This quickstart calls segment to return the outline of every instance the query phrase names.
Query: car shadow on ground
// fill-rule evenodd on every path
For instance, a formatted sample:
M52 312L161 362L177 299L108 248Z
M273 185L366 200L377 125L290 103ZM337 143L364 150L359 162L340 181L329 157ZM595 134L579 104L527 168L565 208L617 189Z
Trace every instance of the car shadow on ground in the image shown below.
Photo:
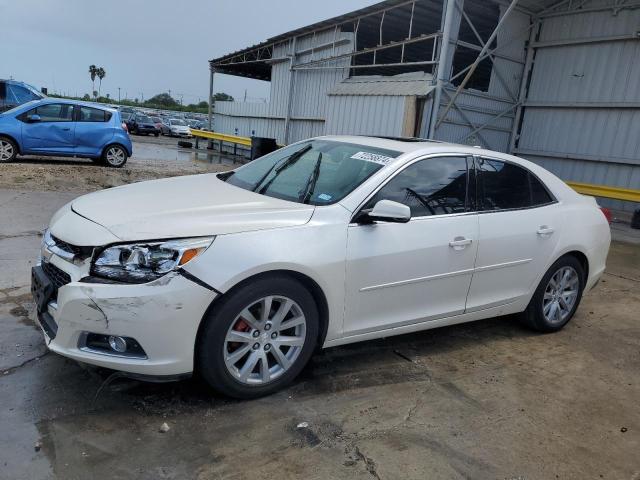
M430 380L432 374L429 364L443 362L457 351L462 352L471 344L490 345L501 340L527 337L539 335L520 325L516 316L511 315L470 323L440 328L331 348L317 352L293 384L286 389L284 395L299 397L314 396L354 389L418 381ZM118 401L129 404L135 409L153 414L159 414L237 402L218 395L196 376L188 380L166 383L153 383L127 378L108 370L82 366L92 378L89 388L95 388L96 394L93 400L97 409L105 395L114 400L114 395L119 397Z

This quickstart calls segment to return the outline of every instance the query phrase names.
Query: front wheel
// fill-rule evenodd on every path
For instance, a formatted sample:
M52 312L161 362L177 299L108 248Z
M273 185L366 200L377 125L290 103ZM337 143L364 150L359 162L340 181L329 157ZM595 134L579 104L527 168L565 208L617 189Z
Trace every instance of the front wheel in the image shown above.
M197 365L199 373L210 386L227 396L244 399L255 398L273 393L283 388L297 376L311 357L317 341L319 320L317 306L310 292L297 281L286 276L270 276L242 286L225 298L209 313L199 337L197 349Z
M4 137L0 137L0 162L10 162L16 159L18 151L17 145L13 141L8 138Z
M542 279L523 315L523 319L527 325L535 330L546 333L559 331L572 319L580 303L585 284L585 273L582 265L575 256L568 255L561 258L553 264Z
M126 151L122 146L116 145L110 145L104 152L102 158L104 164L109 167L116 168L120 168L124 166L127 160L128 155Z

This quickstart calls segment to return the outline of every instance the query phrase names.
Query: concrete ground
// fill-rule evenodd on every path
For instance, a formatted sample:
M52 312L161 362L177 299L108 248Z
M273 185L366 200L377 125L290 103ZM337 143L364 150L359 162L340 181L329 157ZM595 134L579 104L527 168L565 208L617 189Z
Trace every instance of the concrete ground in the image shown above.
M28 288L29 268L39 253L39 232L55 210L84 191L96 188L88 183L70 192L62 188L35 189L28 181L12 188L0 183L0 395L0 479L248 479L253 478L304 479L640 479L640 245L614 242L605 275L598 287L585 298L573 321L560 333L540 336L521 327L512 316L326 350L316 355L299 380L287 390L263 399L243 403L215 396L196 380L159 385L119 379L105 386L106 374L46 352L41 334L31 320L34 308ZM55 181L55 170L75 167L46 165ZM155 165L175 173L174 166ZM164 422L170 430L159 431Z

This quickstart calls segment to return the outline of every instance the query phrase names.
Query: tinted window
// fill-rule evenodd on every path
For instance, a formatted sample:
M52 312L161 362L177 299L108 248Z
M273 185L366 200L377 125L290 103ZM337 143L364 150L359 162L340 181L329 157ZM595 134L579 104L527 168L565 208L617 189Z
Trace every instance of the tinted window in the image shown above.
M111 117L111 113L101 110L88 107L80 107L80 116L79 121L84 122L104 122L108 121Z
M479 173L479 188L480 202L483 210L498 210L523 208L550 203L552 199L540 181L524 168L512 164L494 160L480 159L478 163Z
M380 200L387 199L410 206L412 217L460 213L472 209L467 201L468 167L466 157L442 157L422 160L406 168L394 177L379 191L372 198L366 205L365 209L371 208Z
M63 104L48 104L37 107L34 112L32 111L27 114L35 113L41 117L41 121L46 122L70 122L73 118L73 105Z
M547 190L541 182L535 176L530 173L529 178L531 190L532 200L532 205L534 206L547 204L552 202L554 200L550 195Z

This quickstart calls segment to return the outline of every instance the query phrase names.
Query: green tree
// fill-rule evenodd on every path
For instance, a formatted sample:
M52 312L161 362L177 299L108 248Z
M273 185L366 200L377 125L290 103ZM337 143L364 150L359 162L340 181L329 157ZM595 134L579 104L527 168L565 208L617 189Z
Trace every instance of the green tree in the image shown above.
M230 95L229 95L225 93L219 92L215 94L214 94L212 98L214 102L217 101L234 101L234 98Z
M92 83L92 91L95 92L95 81L97 74L98 69L95 65L91 64L89 68L89 72Z
M178 102L167 93L162 93L152 97L145 102L145 104L152 105L167 107L175 107L179 106L179 102Z
M104 68L103 67L99 67L96 71L96 75L98 76L99 80L99 84L98 95L100 95L101 88L101 84L104 77L105 79L106 73L106 72Z

